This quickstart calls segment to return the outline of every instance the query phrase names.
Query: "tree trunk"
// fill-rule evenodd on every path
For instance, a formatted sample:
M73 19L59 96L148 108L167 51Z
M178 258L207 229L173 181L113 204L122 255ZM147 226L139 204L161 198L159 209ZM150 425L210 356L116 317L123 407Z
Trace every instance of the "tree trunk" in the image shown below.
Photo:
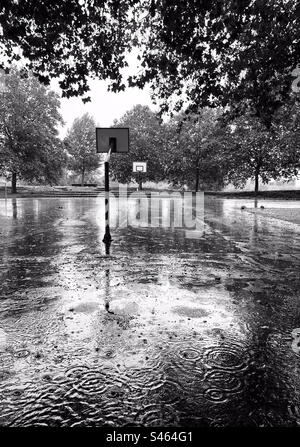
M259 190L259 169L256 169L255 172L255 195L257 195Z
M199 168L196 168L196 172L195 187L195 192L197 192L199 188L199 177L200 171L199 173Z
M84 180L85 172L83 169L81 177L81 186L84 186Z
M16 172L12 172L11 187L11 191L14 195L15 194L17 193L17 176Z

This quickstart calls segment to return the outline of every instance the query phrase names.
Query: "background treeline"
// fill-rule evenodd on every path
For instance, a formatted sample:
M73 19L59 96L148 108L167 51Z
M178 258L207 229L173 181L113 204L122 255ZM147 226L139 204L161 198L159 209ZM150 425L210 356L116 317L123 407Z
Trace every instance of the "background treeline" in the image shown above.
M118 127L130 127L130 153L123 155L113 155L111 159L111 171L114 179L123 183L137 181L141 187L143 182L167 182L172 186L181 188L185 186L195 190L219 189L229 183L241 188L249 178L255 180L255 190L258 191L260 181L266 183L274 179L291 179L298 175L300 155L299 137L300 133L299 105L296 92L273 113L271 124L266 125L262 119L250 113L245 113L236 117L229 116L225 108L217 107L205 107L196 111L180 112L164 120L147 106L138 105L113 124ZM2 93L0 107L0 173L12 181L12 190L16 191L17 179L43 184L63 184L74 178L82 184L91 179L103 162L101 156L95 153L95 119L88 114L76 118L63 141L58 138L58 129L63 123L60 113L60 103L58 95L42 84L32 75L13 68L5 77L5 88ZM138 175L132 173L132 161L147 161L147 173Z

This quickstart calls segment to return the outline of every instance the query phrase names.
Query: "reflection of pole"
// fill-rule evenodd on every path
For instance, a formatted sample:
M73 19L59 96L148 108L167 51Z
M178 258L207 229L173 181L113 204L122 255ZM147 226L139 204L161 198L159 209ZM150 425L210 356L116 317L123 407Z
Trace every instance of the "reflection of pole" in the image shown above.
M108 312L109 309L110 295L110 277L109 279L110 274L110 270L108 269L106 269L105 274L105 308Z
M114 312L109 310L110 302L110 270L108 267L105 272L105 308L108 313L114 314Z
M108 255L110 254L110 247L111 241L105 242L105 237L104 235L103 241L105 244L105 254Z
M111 238L109 222L109 161L111 150L110 148L104 164L105 172L105 234L102 242L106 244L106 254L109 254L109 247L111 243Z

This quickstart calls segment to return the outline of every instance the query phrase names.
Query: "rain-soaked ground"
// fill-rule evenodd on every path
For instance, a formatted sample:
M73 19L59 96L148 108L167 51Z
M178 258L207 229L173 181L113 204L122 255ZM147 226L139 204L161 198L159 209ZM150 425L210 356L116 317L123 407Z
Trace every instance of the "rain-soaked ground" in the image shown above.
M207 199L205 209L205 233L198 239L187 239L183 229L157 228L123 228L114 230L110 256L106 256L103 244L103 197L76 199L14 199L0 202L0 426L48 425L53 426L126 426L295 426L300 424L300 360L298 343L300 335L299 265L300 255L299 225L241 211L241 205L254 206L245 200ZM277 201L275 206L285 208L292 205ZM292 207L300 207L299 202L293 202ZM273 204L263 201L266 208Z

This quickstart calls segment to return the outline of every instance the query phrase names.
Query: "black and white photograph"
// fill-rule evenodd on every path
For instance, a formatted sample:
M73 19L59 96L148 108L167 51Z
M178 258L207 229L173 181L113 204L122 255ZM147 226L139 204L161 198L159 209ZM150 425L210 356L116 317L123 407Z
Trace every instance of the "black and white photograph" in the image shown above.
M196 433L226 429L295 429L300 426L300 2L293 0L0 0L0 430L15 429L91 429L103 434L97 445L194 445Z

